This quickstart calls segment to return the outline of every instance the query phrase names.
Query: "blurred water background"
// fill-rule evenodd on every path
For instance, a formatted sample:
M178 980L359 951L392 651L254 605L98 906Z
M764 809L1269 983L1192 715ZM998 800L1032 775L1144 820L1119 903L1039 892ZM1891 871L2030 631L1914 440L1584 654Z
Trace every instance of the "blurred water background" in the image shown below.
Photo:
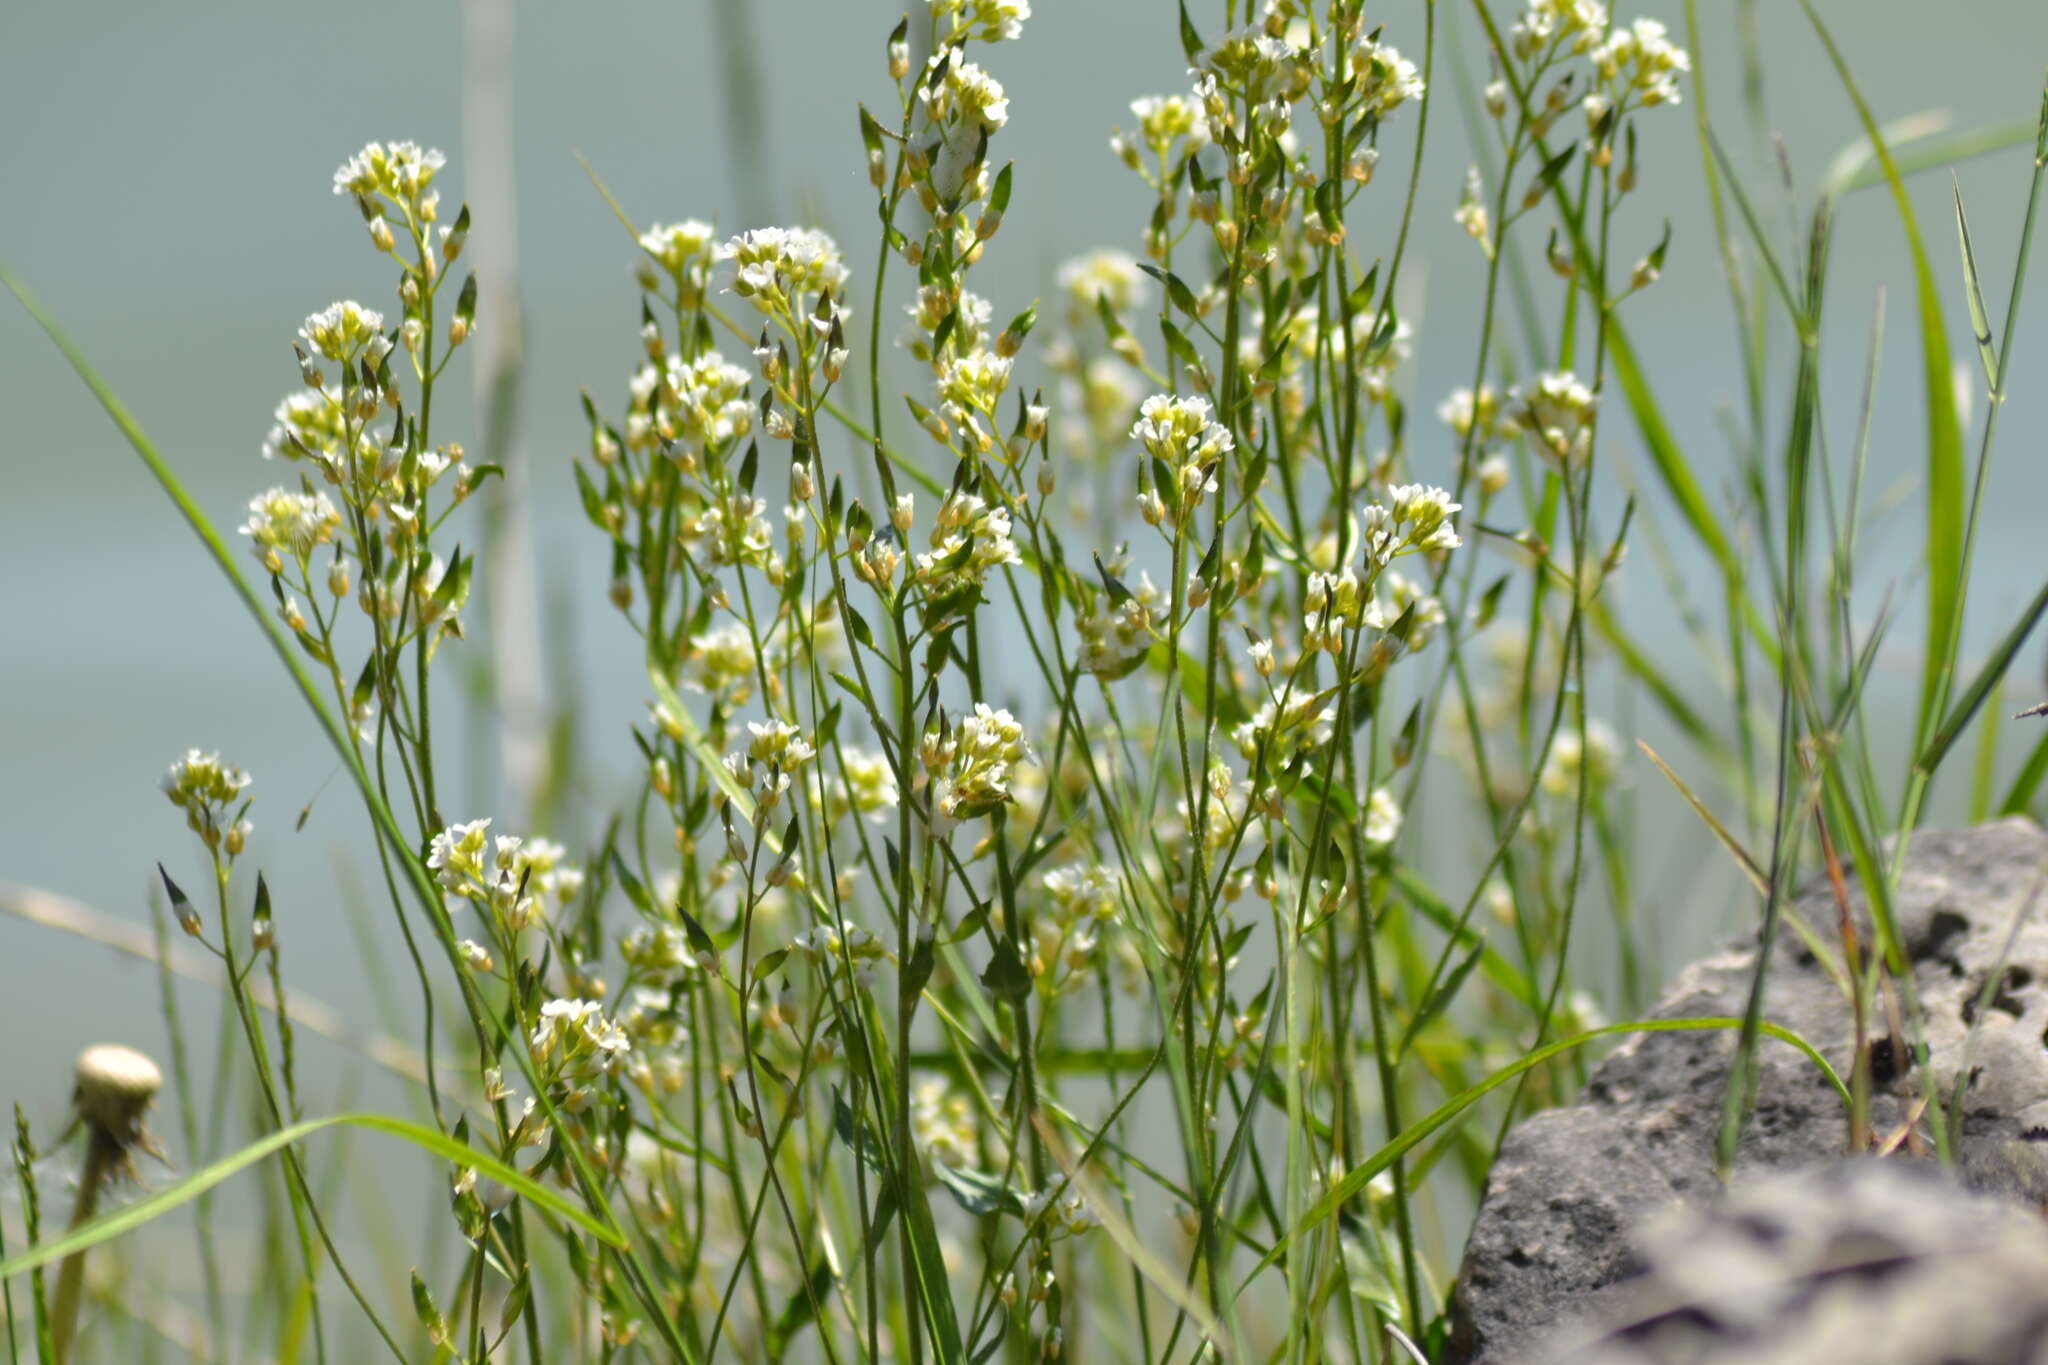
M368 138L409 138L447 150L446 203L469 193L469 157L481 137L510 135L517 222L478 216L478 253L516 246L526 369L519 446L530 466L542 675L581 704L589 819L553 833L576 847L627 781L647 691L633 639L603 600L606 554L578 512L568 462L586 441L578 390L615 409L637 353L633 247L577 163L581 151L640 222L704 216L727 230L799 219L834 231L860 275L872 262L872 208L856 135L855 100L889 101L882 46L897 11L870 3L775 0L725 11L749 29L760 81L752 101L730 102L728 29L704 0L517 5L508 16L510 123L464 129L464 14L455 4L24 3L0 16L0 258L33 287L100 367L220 526L238 525L247 497L284 475L257 457L273 406L297 381L289 344L303 315L341 296L388 309L389 280L329 173ZM346 905L360 899L383 961L396 964L388 909L371 897L358 802L264 642L143 467L24 313L0 302L0 883L47 888L142 926L155 860L197 879L190 839L154 784L186 746L214 749L256 774L253 855L273 886L288 979L367 1035L386 997L413 1008L410 976L377 982ZM1012 103L996 154L1018 163L1012 209L977 278L1005 319L1038 297L1054 312L1058 262L1099 243L1135 250L1151 201L1105 144L1132 98L1186 87L1172 4L1157 0L1039 0L1023 40L987 54ZM1826 378L1828 434L1838 461L1851 440L1875 292L1891 291L1870 489L1893 509L1871 524L1867 611L1892 582L1909 608L1882 660L1869 703L1879 721L1904 721L1917 674L1918 358L1902 232L1881 189L1848 198L1836 229ZM1646 251L1668 212L1676 234L1663 281L1626 314L1640 356L1717 503L1730 468L1715 412L1740 398L1732 324L1707 213L1687 82L1685 107L1643 120L1645 186L1620 231ZM2033 0L1819 0L1880 120L1942 109L1957 128L2032 121L2048 49L2048 8ZM163 1052L156 973L83 940L0 917L0 1098L20 1100L41 1133L62 1122L71 1059L83 1044L113 1038ZM1430 414L1470 372L1482 260L1450 218L1470 153L1453 99L1436 107L1403 306L1419 337L1403 383L1416 408L1416 473L1448 484L1451 443ZM2037 288L2016 340L2014 394L1993 479L1967 636L1979 648L2002 632L2042 574L2041 371L2048 362L2048 307ZM1693 818L1654 773L1636 774L1636 838L1649 850L1639 896L1667 965L1745 923L1754 910ZM1857 130L1854 114L1795 4L1758 5L1769 128L1781 131L1799 205ZM2017 148L1957 166L1990 298L2003 307L2029 159ZM1742 112L1734 3L1702 0L1700 63L1723 140L1767 192L1777 170ZM1711 667L1683 637L1646 556L1625 575L1625 612L1701 699L1713 700ZM1947 173L1912 181L1959 359L1975 386ZM390 1088L346 1049L307 1041L314 1105L393 1103ZM457 738L452 819L497 809L497 756ZM1485 80L1468 7L1445 0L1436 84L1453 95L1459 62ZM1389 128L1378 240L1353 229L1359 256L1385 255L1414 128ZM1647 474L1636 433L1617 403L1602 431L1617 481ZM1407 0L1373 16L1404 53L1421 57L1422 6ZM475 444L468 374L438 431ZM2040 700L2038 649L2016 671L2014 703ZM1480 848L1477 832L1448 832L1437 859ZM1771 396L1782 412L1792 370L1784 349ZM1677 0L1637 5L1683 31ZM212 1017L202 990L183 989L187 1016ZM1935 807L1955 819L1962 785L1949 781Z

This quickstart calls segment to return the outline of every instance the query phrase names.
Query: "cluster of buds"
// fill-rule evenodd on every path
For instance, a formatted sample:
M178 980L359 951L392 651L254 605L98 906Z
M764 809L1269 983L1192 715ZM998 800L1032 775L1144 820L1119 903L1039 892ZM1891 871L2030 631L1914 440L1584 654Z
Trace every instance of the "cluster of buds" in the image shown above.
M188 826L211 849L222 849L230 858L240 854L253 827L245 816L251 802L240 795L253 781L246 771L221 762L218 754L207 754L193 748L182 758L171 764L159 786L169 801L185 812Z
M639 284L649 293L661 293L664 275L672 291L674 305L687 311L701 306L706 294L710 272L717 259L714 225L700 220L690 219L674 225L655 224L637 239L649 258L638 271Z
M1164 478L1155 473L1153 487L1140 493L1139 510L1148 524L1176 528L1182 526L1218 487L1216 469L1236 445L1231 431L1211 418L1211 406L1205 398L1161 394L1145 400L1131 432L1164 473Z
M1159 635L1154 624L1167 618L1171 604L1147 573L1140 572L1136 588L1106 594L1078 616L1075 624L1082 641L1080 660L1082 668L1107 682L1126 677L1138 667ZM1121 573L1121 563L1105 567L1105 574Z
M1597 415L1598 397L1571 372L1541 373L1530 386L1511 389L1507 412L1545 453L1567 465L1581 463L1590 452Z
M1459 548L1461 544L1453 519L1463 505L1450 500L1449 494L1441 488L1416 484L1390 487L1386 503L1369 504L1362 513L1366 554L1375 568L1410 553L1441 553Z
M1021 725L1010 712L977 702L972 712L947 724L943 718L923 735L921 757L926 776L932 833L943 836L960 822L992 812L1010 800L1013 769L1030 756Z
M728 754L724 760L726 768L736 780L750 789L761 815L777 807L790 788L793 778L816 757L816 749L793 723L773 719L763 722L748 722L749 741L745 750Z
M508 932L517 933L547 916L549 901L566 906L581 893L585 877L581 869L565 863L563 846L546 839L501 835L492 840L487 833L491 821L487 818L449 826L431 839L427 863L438 884L452 896L487 906Z
M565 1088L563 1107L576 1114L588 1108L593 1098L591 1087L620 1070L631 1052L631 1041L625 1029L605 1016L601 1003L592 1000L558 998L543 1003L528 1043L533 1060Z

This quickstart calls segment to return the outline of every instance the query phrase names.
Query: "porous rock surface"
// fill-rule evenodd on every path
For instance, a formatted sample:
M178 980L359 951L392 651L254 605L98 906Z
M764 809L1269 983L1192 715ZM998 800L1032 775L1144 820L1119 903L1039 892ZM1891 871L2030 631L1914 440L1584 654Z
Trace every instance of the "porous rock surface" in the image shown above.
M1637 1034L1599 1065L1578 1104L1532 1116L1512 1130L1493 1165L1453 1298L1449 1365L1513 1365L1546 1358L1544 1343L1563 1324L1619 1311L1645 1262L1631 1234L1649 1218L1715 1197L1714 1144L1736 1034L1728 1029ZM2047 834L2017 817L1959 832L1922 831L1912 839L1893 910L1913 966L1935 1071L1945 1099L1965 1064L1974 1076L1964 1107L1959 1164L1971 1185L2015 1207L2041 1209L2048 1194L2048 1030ZM1838 1163L1847 1148L1844 1106L1810 1060L1788 1044L1765 1038L1759 1049L1759 1089L1730 1184L1737 1190L1772 1174ZM1789 923L1780 934L1767 978L1764 1015L1811 1042L1847 1079L1856 1035L1844 994ZM1739 1016L1745 1008L1757 950L1753 941L1695 962L1681 972L1654 1013L1660 1018ZM1883 1136L1907 1123L1917 1091L1911 1078L1892 1074L1889 1028L1881 1015L1868 1026L1875 1045L1872 1126ZM1817 878L1786 906L1839 956L1839 909L1828 882ZM1862 890L1850 872L1847 896L1867 953L1871 943ZM2002 956L2005 964L1980 1028L1964 1054L1979 1000Z
M1724 1201L1657 1219L1638 1237L1647 1273L1617 1289L1598 1329L1550 1343L1543 1359L1575 1365L1926 1365L2048 1365L2048 1223L2009 1202L1968 1194L1932 1162L1894 1158L1854 1161L1734 1187Z

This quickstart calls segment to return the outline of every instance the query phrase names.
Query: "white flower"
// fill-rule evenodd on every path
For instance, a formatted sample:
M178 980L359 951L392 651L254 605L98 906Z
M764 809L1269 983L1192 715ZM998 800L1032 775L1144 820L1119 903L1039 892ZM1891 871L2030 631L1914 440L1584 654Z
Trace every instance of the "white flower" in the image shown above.
M1381 848L1391 844L1397 837L1404 815L1388 788L1380 787L1373 791L1368 800L1364 833L1367 844L1375 848Z
M1395 486L1388 490L1388 503L1368 505L1361 514L1368 556L1377 564L1384 564L1396 557L1413 552L1440 552L1459 548L1462 544L1452 519L1463 505L1450 501L1449 494L1441 488L1417 484Z
M468 882L484 880L483 856L490 819L486 818L462 824L451 825L432 838L427 865L443 888L464 896L469 894Z
M284 551L299 559L306 557L316 545L331 542L335 531L341 522L341 515L323 492L297 493L278 487L254 497L249 504L250 516L240 529L241 533L251 537L260 551Z
M1383 119L1404 103L1421 99L1424 94L1424 84L1414 63L1404 58L1391 46L1368 40L1351 49L1352 69L1365 104L1375 117Z
M1147 96L1131 102L1130 109L1138 121L1140 135L1155 153L1163 155L1177 138L1186 138L1189 151L1196 150L1206 145L1210 139L1208 123L1199 103L1187 95Z
M378 334L383 325L383 315L352 300L334 302L320 312L308 316L299 334L313 350L331 360L350 361L365 343Z
M1620 80L1639 93L1645 106L1679 102L1677 75L1691 71L1690 54L1669 41L1664 24L1652 19L1638 18L1631 26L1614 29L1605 42L1588 54L1603 80Z
M674 225L654 225L638 237L639 245L672 273L680 274L689 263L701 257L708 263L711 257L715 230L711 224L696 219L689 219Z
M809 293L835 295L849 276L833 238L815 229L771 227L751 230L728 240L720 250L721 257L738 265L733 291L752 301L762 312L770 312L781 306L796 307L802 295Z
M1597 789L1613 777L1618 761L1619 743L1612 729L1599 720L1590 720L1583 735L1576 728L1560 730L1554 738L1540 778L1542 789L1556 797L1576 793L1581 769L1585 769L1590 785Z
M1017 39L1021 34L1023 21L1032 16L1031 0L926 0L933 20L952 22L940 29L942 46L954 44L969 36L985 42Z
M1149 281L1140 270L1137 260L1126 252L1110 248L1099 248L1084 255L1067 260L1058 270L1058 283L1081 309L1093 311L1099 296L1105 298L1112 312L1121 314L1145 302L1149 292Z
M222 763L217 753L203 753L196 749L189 749L184 757L171 764L160 782L160 788L171 802L195 815L209 808L223 808L232 803L253 780L245 771Z
M399 141L388 145L373 141L339 168L333 176L334 192L370 196L381 193L398 199L415 200L427 187L447 160L439 150L424 150L411 141Z
M575 1078L587 1079L614 1071L630 1050L630 1039L624 1030L604 1016L601 1004L593 1001L557 998L544 1003L529 1044L537 1062L545 1065L559 1060L564 1072Z
M955 719L951 727L927 730L920 751L927 775L933 832L942 835L959 822L991 811L1011 798L1010 782L1014 767L1030 755L1021 726L1010 712L977 702L972 713Z
M1539 440L1548 453L1564 462L1582 458L1590 448L1598 398L1569 371L1540 374L1528 390L1518 387L1510 392L1509 412L1513 419Z
M962 59L957 49L948 49L935 55L928 65L918 90L933 123L947 123L957 119L975 124L984 132L994 132L1006 124L1008 109L1004 88L980 66ZM944 69L943 77L938 76L942 64Z
M1118 916L1121 907L1120 888L1116 873L1101 864L1076 863L1051 870L1044 874L1042 883L1062 922L1069 925L1085 919L1100 922L1114 921Z

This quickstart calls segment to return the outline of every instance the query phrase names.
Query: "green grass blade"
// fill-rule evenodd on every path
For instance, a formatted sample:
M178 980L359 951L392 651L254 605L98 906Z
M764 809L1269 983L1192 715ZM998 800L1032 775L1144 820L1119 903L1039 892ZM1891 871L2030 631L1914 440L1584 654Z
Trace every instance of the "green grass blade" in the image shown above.
M1964 476L1961 428L1951 376L1951 360L1938 288L1900 170L1834 39L1809 0L1799 2L1820 38L1855 109L1889 186L1912 259L1922 352L1922 375L1926 404L1926 529L1924 556L1928 574L1928 610L1917 728L1924 735L1934 720L1950 629L1960 593L1964 507Z
M1914 765L1918 771L1930 775L1934 773L1950 748L1996 685L2004 676L2021 646L2048 607L2048 582L2042 588L1983 665L1963 695L1954 705L1940 728L1921 752Z
M2002 815L2027 814L2035 795L2048 771L2048 735L2044 735L2035 745L2009 789L1999 809Z
M1716 560L1725 575L1740 577L1740 568L1736 553L1669 428L1618 317L1612 318L1607 325L1608 353L1615 380L1619 383L1652 464L1688 526Z
M1907 177L2026 144L2038 132L2034 120L2022 120L1951 132L1944 112L1931 111L1887 123L1882 130L1900 174ZM1885 183L1886 177L1867 140L1859 139L1836 158L1823 180L1824 192L1833 197Z
M170 1186L99 1217L57 1239L0 1260L0 1280L19 1275L126 1234L183 1205L235 1175L292 1144L325 1129L342 1125L393 1134L437 1157L468 1167L614 1247L627 1244L623 1232L597 1219L523 1173L432 1128L387 1115L360 1113L314 1119L273 1132Z
M1736 838L1654 749L1639 737L1636 742L1641 750L1674 787L1736 861L1742 872L1760 894L1768 892L1768 876Z
M1995 351L1988 314L1981 287L1965 210L1960 193L1959 181L1952 176L1952 181L1959 245L1966 286L1966 294L1974 337L1984 369L1989 390L1995 394L1999 389L1999 358Z

